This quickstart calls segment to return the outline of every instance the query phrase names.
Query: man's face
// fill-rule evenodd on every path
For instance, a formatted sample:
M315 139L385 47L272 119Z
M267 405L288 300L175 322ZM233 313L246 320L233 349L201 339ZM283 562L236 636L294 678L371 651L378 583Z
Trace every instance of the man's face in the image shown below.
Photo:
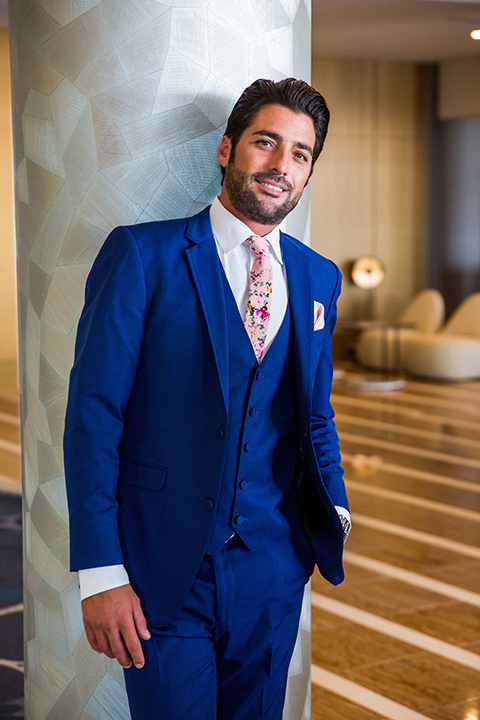
M286 215L294 208L300 199L310 174L315 137L315 132L312 119L304 113L297 113L280 105L267 105L260 110L252 123L241 135L233 153L230 140L224 136L218 151L219 162L225 169L224 183L220 198L225 207L259 234L265 234L281 222ZM262 226L259 233L251 224Z

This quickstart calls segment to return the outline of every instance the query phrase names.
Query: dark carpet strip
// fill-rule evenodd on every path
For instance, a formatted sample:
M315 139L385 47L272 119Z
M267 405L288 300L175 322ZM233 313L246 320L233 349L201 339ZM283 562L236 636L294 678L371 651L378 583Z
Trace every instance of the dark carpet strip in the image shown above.
M22 672L2 665L1 660L21 661L23 657L23 612L1 614L1 610L22 603L22 544L21 521L21 497L0 493L0 719L5 720L24 719L23 681L24 677Z

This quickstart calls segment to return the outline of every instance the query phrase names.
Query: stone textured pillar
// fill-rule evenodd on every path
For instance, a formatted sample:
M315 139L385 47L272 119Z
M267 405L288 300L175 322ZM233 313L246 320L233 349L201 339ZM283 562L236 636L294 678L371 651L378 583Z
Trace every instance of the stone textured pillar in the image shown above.
M87 0L12 0L10 7L19 277L20 346L25 518L26 720L123 720L129 717L120 667L90 651L83 632L76 576L68 572L68 530L61 447L68 378L86 276L103 239L115 225L193 214L210 202L221 186L216 151L231 106L245 86L258 77L282 78L289 75L310 78L310 0ZM300 638L291 667L286 715L291 720L309 717L306 700L309 672L309 607L305 608ZM286 228L304 240L308 224L308 198L304 198Z

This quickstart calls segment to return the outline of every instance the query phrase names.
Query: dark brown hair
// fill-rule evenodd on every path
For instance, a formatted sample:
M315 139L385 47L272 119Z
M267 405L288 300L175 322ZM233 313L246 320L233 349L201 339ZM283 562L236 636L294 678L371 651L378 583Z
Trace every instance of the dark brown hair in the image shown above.
M231 158L234 157L236 145L244 130L252 124L258 112L266 105L280 105L298 113L303 113L311 117L315 131L315 143L313 152L311 174L314 165L323 147L328 127L330 112L322 95L303 80L292 78L287 78L277 82L266 79L258 79L243 91L232 110L228 120L225 135L231 140L232 150ZM225 170L222 166L222 174Z

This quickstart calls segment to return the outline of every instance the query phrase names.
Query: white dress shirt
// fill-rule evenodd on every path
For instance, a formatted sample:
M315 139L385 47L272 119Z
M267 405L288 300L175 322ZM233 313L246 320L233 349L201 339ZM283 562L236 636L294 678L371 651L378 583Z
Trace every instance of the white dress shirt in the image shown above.
M225 208L217 197L213 202L210 211L210 220L219 256L242 319L244 318L247 306L250 273L255 257L254 250L244 241L253 234L248 226L234 216ZM288 304L288 289L280 242L280 229L277 227L264 237L269 241L272 270L272 290L270 302L270 317L265 345L264 355L274 340L282 324ZM128 575L123 565L112 565L110 566L79 570L79 576L81 599L129 583ZM350 520L350 515L346 509L338 507L337 512Z

